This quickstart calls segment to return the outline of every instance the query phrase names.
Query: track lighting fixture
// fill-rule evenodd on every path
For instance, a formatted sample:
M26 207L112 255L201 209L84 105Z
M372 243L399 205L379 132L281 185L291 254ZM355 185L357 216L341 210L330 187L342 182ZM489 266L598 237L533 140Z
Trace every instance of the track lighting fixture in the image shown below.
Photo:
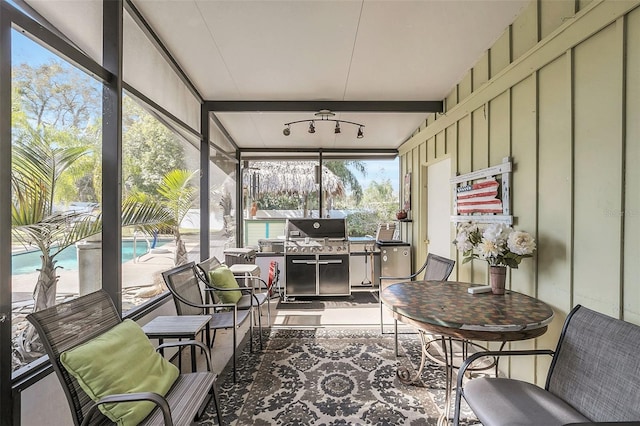
M288 137L291 133L290 125L300 123L309 123L308 133L315 133L315 121L330 121L335 123L334 134L342 134L340 124L343 123L351 124L358 127L357 138L360 139L364 137L363 130L365 126L362 124L349 121L334 119L335 113L328 110L320 110L319 112L315 113L316 119L301 120L285 123L285 127L283 130L283 134Z

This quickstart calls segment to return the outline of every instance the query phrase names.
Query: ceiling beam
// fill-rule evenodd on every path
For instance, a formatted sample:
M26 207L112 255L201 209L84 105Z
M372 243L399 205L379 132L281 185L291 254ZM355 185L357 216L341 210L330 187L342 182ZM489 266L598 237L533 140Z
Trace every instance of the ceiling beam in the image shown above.
M443 101L206 101L203 107L212 112L297 112L318 111L326 109L336 112L369 112L410 113L443 112Z

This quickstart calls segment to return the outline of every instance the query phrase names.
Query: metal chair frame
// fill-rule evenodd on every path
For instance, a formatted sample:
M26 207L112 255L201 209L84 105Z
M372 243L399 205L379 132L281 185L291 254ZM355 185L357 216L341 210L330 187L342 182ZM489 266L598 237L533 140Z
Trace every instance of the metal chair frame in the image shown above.
M238 309L251 309L251 313L255 324L254 307L258 308L257 324L262 331L261 306L267 304L267 318L269 326L271 325L270 303L267 303L269 299L268 293L255 293L255 283L257 280L260 285L265 285L268 289L268 283L259 277L248 275L238 275L234 274L235 280L244 280L245 284L249 280L251 280L251 287L240 286L240 290L245 294L250 295L251 301L248 303L241 300L238 305ZM216 267L222 265L217 258L213 257L196 264L196 274L202 283L205 284L204 290L207 297L207 301L216 299L210 297L216 292L233 291L237 291L237 289L218 288L210 282L208 273ZM250 293L245 289L251 289Z
M383 315L383 306L380 294L383 289L383 280L408 281L414 281L424 270L424 280L439 281L446 281L452 272L455 265L455 260L449 259L435 254L429 253L424 263L419 270L408 276L398 277L380 277L379 295L380 315L380 320L381 334L385 334L384 330ZM394 331L395 353L398 357L398 320L394 318ZM437 266L444 266L444 268L437 268Z
M35 326L54 370L62 386L70 408L72 418L75 426L114 424L98 410L100 404L139 401L152 401L157 407L143 420L142 425L162 425L171 426L175 423L182 423L186 419L200 415L208 403L210 397L203 397L202 391L210 394L213 399L217 413L218 423L222 424L219 401L216 389L217 376L211 369L209 348L200 342L194 341L171 342L157 347L156 352L168 347L198 346L206 355L207 372L181 374L165 397L155 393L145 392L108 395L95 402L86 393L75 378L69 374L60 361L61 354L87 342L105 333L122 322L113 302L103 289L28 315L27 319ZM185 403L179 400L184 399L203 401L197 404ZM178 420L175 416L182 416L182 420ZM172 410L172 400L176 403Z
M199 284L199 280L194 261L175 267L162 273L165 283L172 294L178 315L210 315L211 319L207 325L206 330L207 346L211 347L215 338L215 331L219 329L233 329L233 375L235 383L237 376L237 330L251 314L251 310L240 310L236 304L210 303L204 301L202 291ZM253 352L253 321L250 321L250 351ZM182 283L174 282L174 277L182 276L186 280ZM214 337L210 338L210 329L214 329ZM181 289L189 294L181 294ZM260 344L262 349L262 339L260 335ZM250 291L250 289L239 289L243 291Z

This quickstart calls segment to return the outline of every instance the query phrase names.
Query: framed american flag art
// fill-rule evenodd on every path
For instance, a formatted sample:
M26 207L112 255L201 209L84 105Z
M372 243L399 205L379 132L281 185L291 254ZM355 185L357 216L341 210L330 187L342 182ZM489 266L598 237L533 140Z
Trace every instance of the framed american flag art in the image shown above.
M454 209L454 215L450 218L454 222L465 222L470 221L482 223L503 223L511 225L513 221L510 206L510 197L512 164L508 156L502 164L462 175L450 179L450 183L455 186Z

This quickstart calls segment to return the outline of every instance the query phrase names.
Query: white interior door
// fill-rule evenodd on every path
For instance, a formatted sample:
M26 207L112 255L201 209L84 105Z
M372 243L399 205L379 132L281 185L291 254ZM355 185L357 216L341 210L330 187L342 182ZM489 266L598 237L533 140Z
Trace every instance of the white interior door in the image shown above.
M446 257L450 257L451 249L450 217L451 215L451 185L449 181L451 174L451 159L447 158L427 167L427 229L428 251L432 253Z

